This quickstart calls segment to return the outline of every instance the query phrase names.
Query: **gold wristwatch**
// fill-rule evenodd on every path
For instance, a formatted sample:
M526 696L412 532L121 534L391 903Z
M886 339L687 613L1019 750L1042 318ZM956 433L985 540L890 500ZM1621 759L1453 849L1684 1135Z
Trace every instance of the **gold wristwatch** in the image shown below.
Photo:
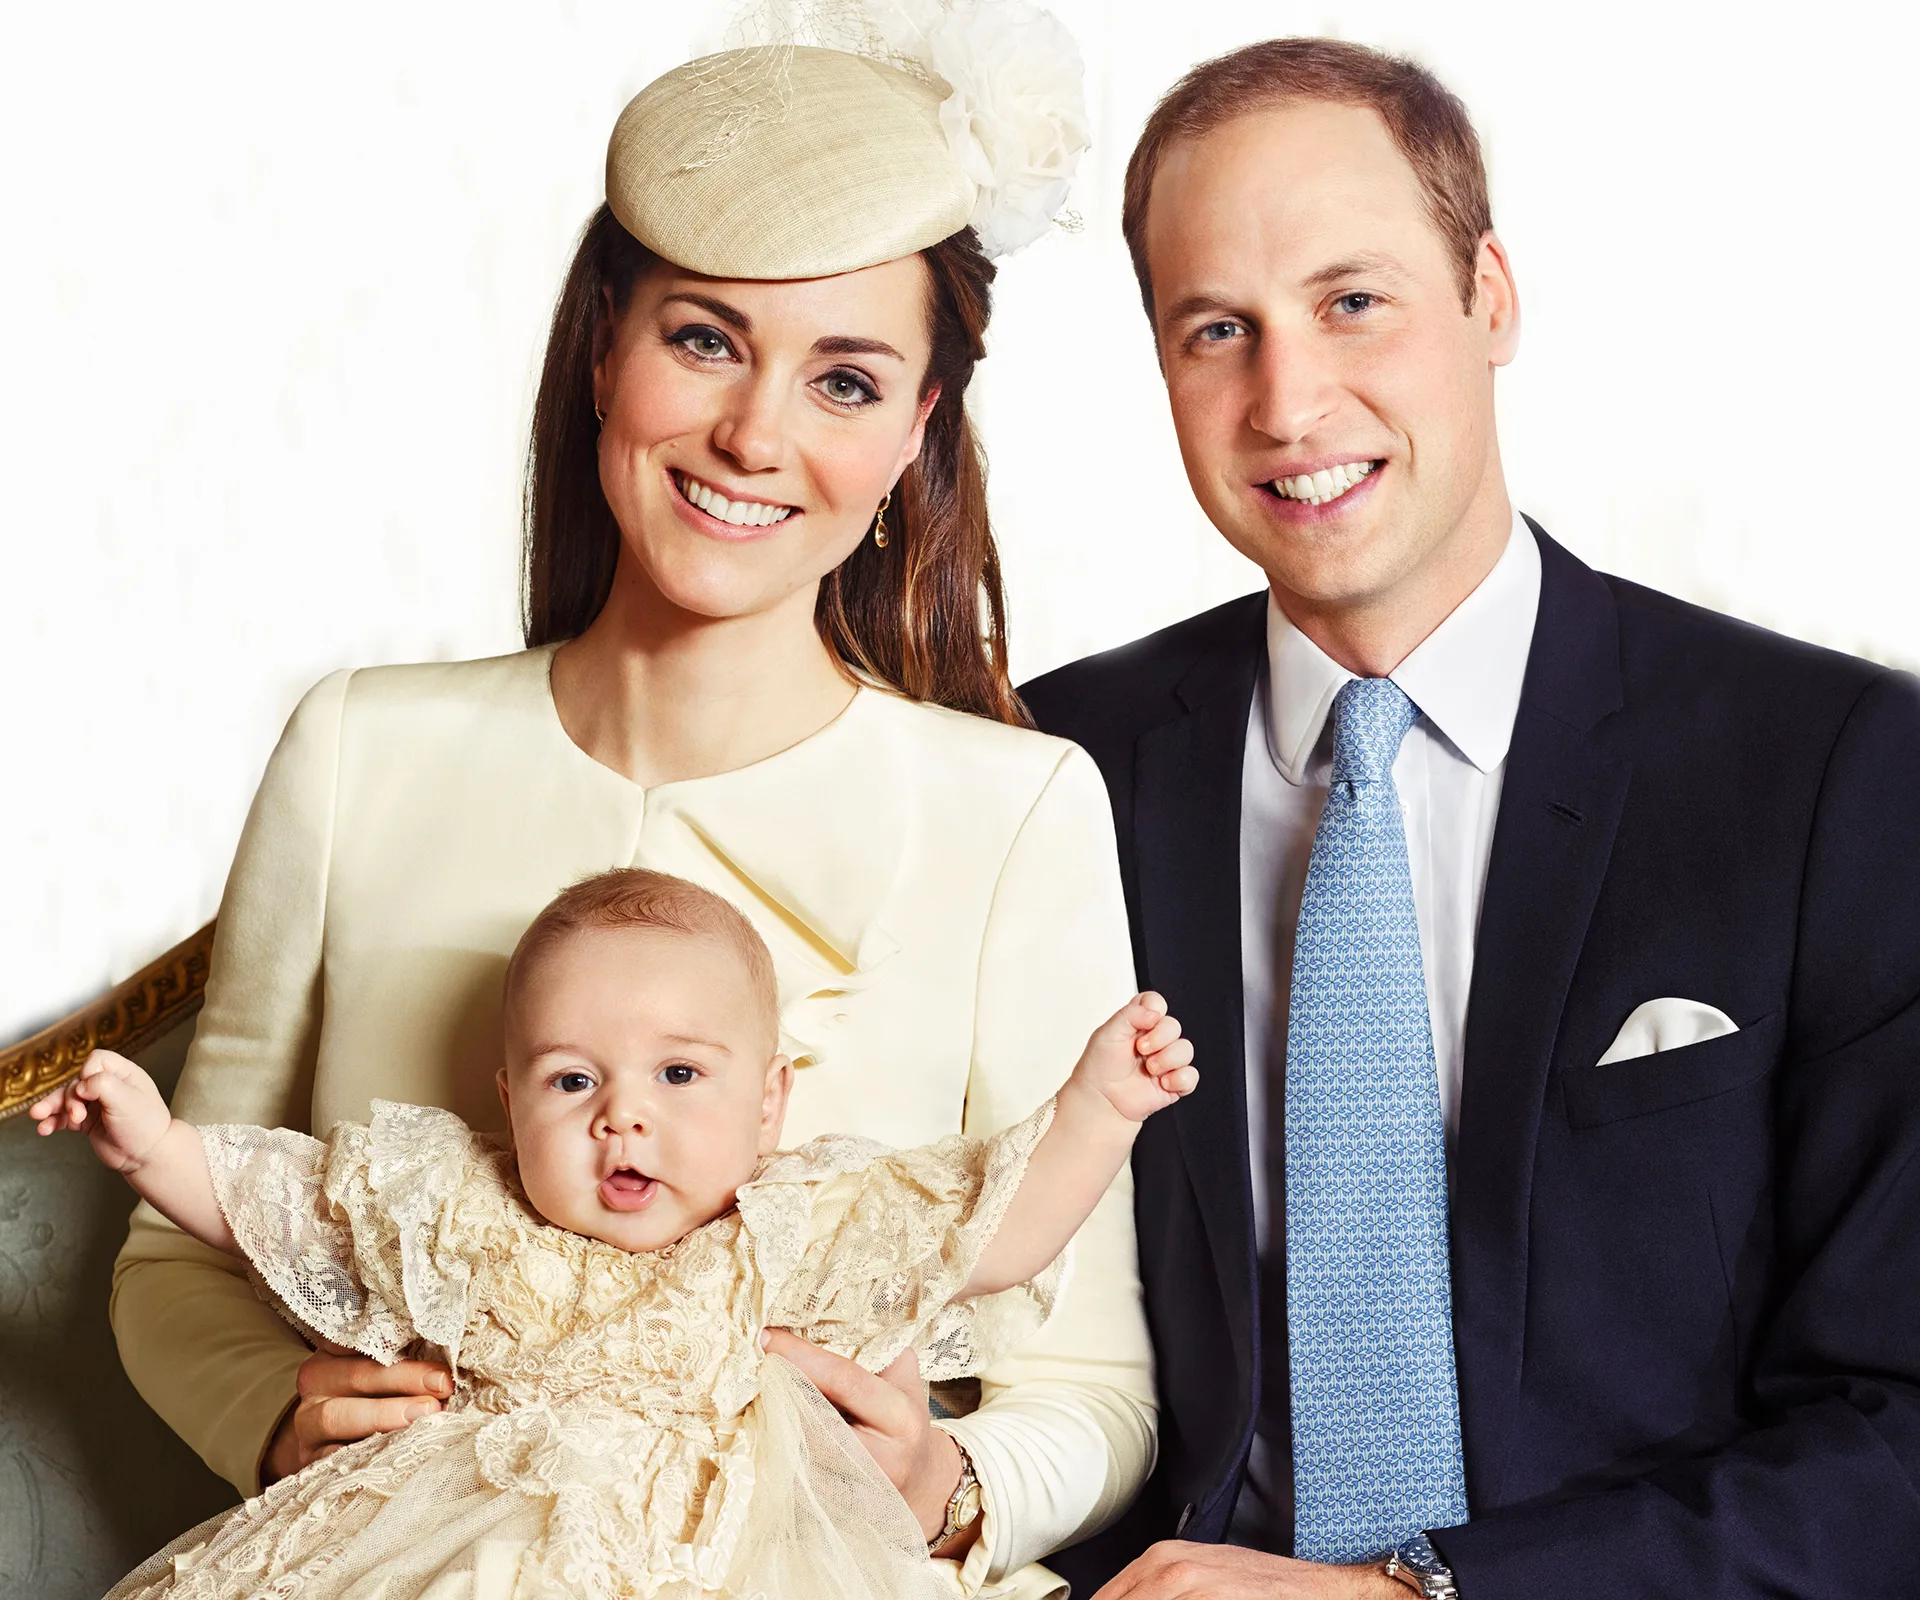
M961 1469L959 1480L947 1504L944 1523L939 1532L928 1543L929 1552L935 1551L972 1526L979 1518L983 1509L982 1490L971 1458L964 1445L950 1434L960 1457Z

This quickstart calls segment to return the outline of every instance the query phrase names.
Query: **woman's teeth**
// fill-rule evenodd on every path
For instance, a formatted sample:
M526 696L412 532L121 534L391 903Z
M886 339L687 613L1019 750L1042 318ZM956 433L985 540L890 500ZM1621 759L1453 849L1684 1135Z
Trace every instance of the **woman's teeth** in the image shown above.
M675 482L687 500L717 519L736 526L766 526L785 520L794 508L757 502L731 501L717 491L689 476L675 472Z
M1371 460L1345 464L1313 473L1273 480L1271 486L1276 494L1283 498L1301 501L1317 506L1338 498L1374 471L1375 464Z

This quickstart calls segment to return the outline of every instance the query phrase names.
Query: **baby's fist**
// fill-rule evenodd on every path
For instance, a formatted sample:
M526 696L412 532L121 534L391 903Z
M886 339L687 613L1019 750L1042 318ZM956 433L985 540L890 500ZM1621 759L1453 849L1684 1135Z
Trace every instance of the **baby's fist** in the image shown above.
M1124 1117L1138 1123L1194 1090L1198 1080L1192 1043L1181 1036L1180 1022L1169 1014L1165 1000L1155 992L1143 992L1094 1033L1076 1071Z
M76 1078L28 1107L42 1137L66 1127L85 1133L103 1164L123 1173L139 1166L170 1126L171 1114L153 1081L137 1064L110 1051L94 1050Z

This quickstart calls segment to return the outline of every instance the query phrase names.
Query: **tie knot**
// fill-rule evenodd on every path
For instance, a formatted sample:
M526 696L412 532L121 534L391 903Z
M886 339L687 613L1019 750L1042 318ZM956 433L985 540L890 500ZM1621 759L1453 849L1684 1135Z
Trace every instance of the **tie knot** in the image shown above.
M1375 782L1388 776L1405 735L1419 715L1418 708L1400 688L1387 678L1362 678L1347 683L1338 693L1333 706L1334 742L1331 780L1334 784Z

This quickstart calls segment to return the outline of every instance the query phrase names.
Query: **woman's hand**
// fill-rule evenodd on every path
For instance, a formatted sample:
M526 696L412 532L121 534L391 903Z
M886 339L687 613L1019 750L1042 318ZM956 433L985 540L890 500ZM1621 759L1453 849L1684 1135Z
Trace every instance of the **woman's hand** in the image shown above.
M764 1346L799 1369L846 1418L860 1442L906 1502L929 1541L945 1526L947 1507L962 1475L959 1451L951 1436L933 1426L915 1352L910 1349L879 1375L782 1330L768 1330ZM933 1553L943 1558L958 1559L978 1536L979 1519L972 1526Z
M298 1370L299 1398L283 1417L262 1459L262 1486L289 1475L349 1444L376 1433L397 1431L414 1421L437 1412L454 1390L448 1369L436 1363L408 1359L386 1367L368 1357L320 1350L308 1358Z

